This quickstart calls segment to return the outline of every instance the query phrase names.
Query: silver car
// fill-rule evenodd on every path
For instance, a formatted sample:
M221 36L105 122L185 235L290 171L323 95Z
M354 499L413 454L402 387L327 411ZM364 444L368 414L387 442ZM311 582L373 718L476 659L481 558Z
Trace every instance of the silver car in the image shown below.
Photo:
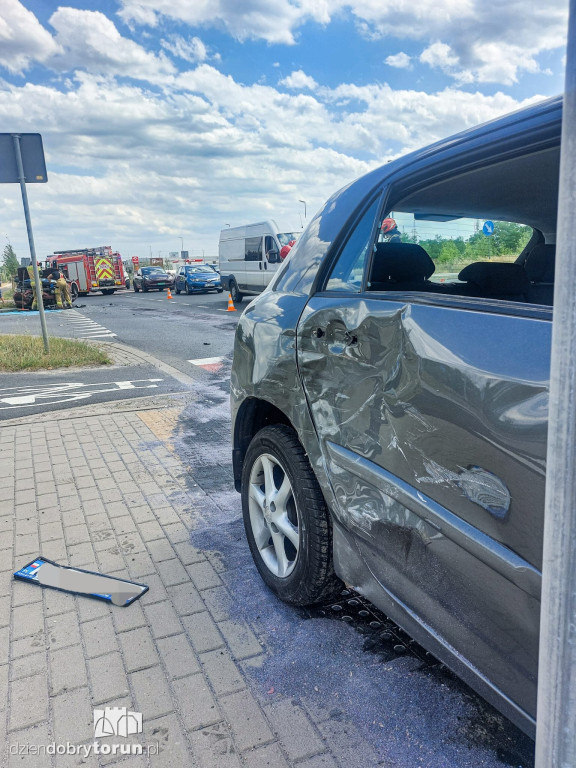
M453 137L388 164L338 191L312 220L269 289L248 305L237 328L232 376L233 456L236 488L241 494L247 540L262 578L281 599L298 606L326 600L345 583L358 590L530 735L535 725L549 374L562 100L553 99Z

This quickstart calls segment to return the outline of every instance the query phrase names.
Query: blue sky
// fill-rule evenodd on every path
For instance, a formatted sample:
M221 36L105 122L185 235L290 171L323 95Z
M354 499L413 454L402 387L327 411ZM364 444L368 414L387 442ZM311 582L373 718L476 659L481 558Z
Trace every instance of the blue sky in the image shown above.
M303 199L309 218L332 192L360 175L394 157L562 90L568 2L553 0L540 4L519 0L422 0L417 4L399 0L84 0L63 5L37 0L2 0L0 7L0 111L5 131L42 132L48 164L49 183L28 187L38 254L84 245L112 245L128 257L177 251L182 235L186 249L215 256L220 228L276 217L281 229L298 229L305 225ZM28 253L18 186L2 185L2 246L8 237L20 256Z

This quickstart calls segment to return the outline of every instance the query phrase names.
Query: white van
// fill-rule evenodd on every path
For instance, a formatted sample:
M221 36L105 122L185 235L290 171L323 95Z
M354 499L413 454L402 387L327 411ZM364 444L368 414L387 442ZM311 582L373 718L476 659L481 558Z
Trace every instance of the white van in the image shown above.
M299 233L290 232L280 233L275 221L270 220L233 228L226 228L221 231L219 241L219 264L223 288L231 293L234 302L241 302L245 295L256 295L262 292L269 283L282 261L280 253L283 247L297 239Z

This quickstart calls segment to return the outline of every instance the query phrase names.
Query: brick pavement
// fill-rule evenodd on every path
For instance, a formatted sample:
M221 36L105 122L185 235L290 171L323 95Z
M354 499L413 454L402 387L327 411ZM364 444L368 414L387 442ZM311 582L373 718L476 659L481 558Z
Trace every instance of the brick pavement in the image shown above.
M264 705L245 673L245 665L259 666L266 655L265 639L226 611L231 599L213 556L190 544L190 531L208 498L170 447L170 434L180 410L172 407L94 415L59 412L56 418L36 424L27 419L0 428L0 744L93 744L93 707L122 706L144 713L144 734L121 741L160 745L158 756L14 756L7 747L2 756L1 768L122 764L125 768L172 766L271 768L334 768L351 765L346 748L297 701L288 697ZM14 581L11 573L39 554L57 561L147 583L150 592L127 609ZM362 756L363 765L377 765L373 752Z

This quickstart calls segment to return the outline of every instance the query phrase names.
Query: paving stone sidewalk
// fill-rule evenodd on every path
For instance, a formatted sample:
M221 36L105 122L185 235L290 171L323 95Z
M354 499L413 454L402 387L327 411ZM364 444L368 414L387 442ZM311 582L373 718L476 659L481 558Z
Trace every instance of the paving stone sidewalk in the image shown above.
M60 412L55 419L37 424L27 421L0 427L0 742L3 746L2 768L46 766L174 766L271 768L336 768L351 765L349 747L334 735L329 739L307 709L291 698L276 698L267 705L252 688L245 669L258 667L267 655L266 639L226 610L231 600L217 562L209 553L191 544L190 531L203 505L211 502L170 447L170 425L178 416L178 408L93 415ZM13 581L12 572L40 554L59 562L149 584L148 594L128 608L118 608L105 603ZM93 709L119 706L143 713L143 733L119 741L153 746L150 756L34 754L29 746L50 744L93 745ZM376 765L368 754L360 758L364 765ZM13 753L28 746L25 756Z

